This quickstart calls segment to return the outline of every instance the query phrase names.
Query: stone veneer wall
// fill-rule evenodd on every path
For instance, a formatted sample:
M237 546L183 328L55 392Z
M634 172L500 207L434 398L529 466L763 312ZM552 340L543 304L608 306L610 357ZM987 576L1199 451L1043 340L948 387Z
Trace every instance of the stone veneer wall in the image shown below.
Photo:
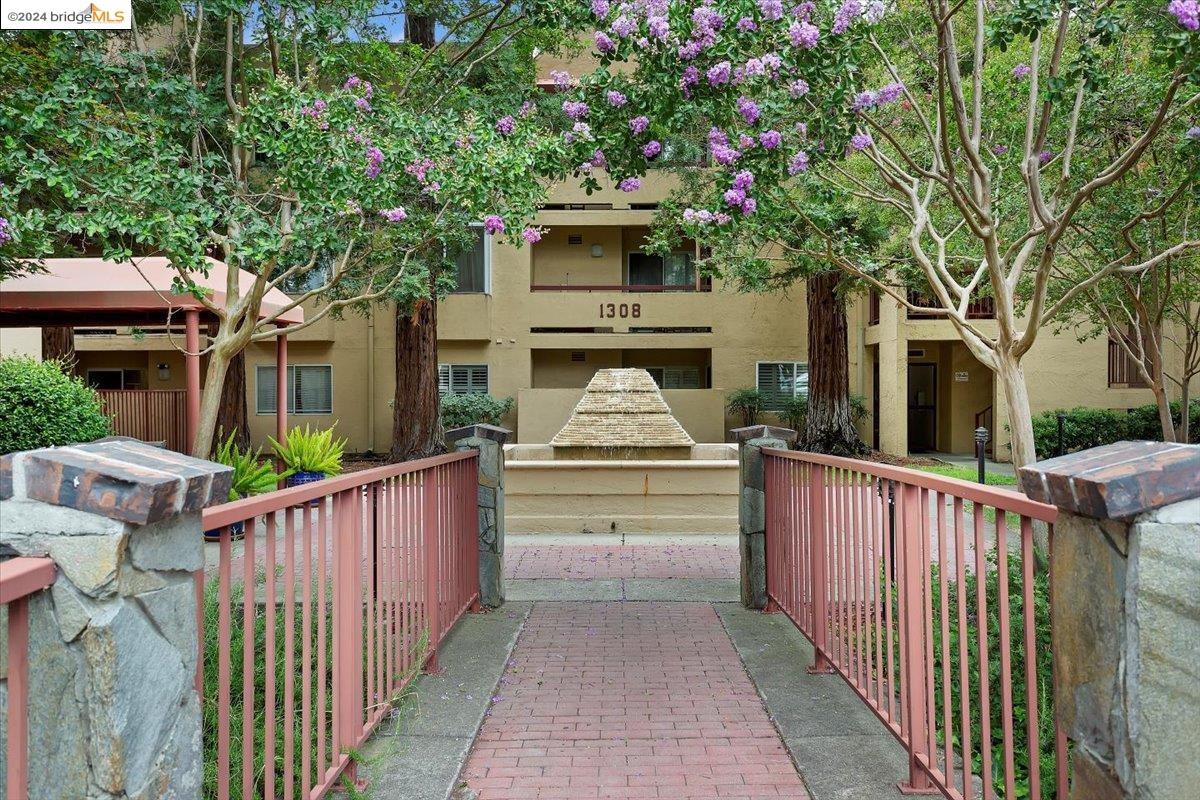
M446 435L447 443L457 451L478 450L478 535L480 603L489 608L498 608L505 601L503 567L506 504L505 495L505 464L504 445L511 433L506 429L484 424L478 424L448 431Z
M31 799L101 800L199 797L203 777L200 698L194 687L198 655L197 599L193 572L204 567L200 509L227 497L231 469L132 441L111 440L84 445L12 454L0 458L0 552L52 557L59 571L51 589L31 597L29 661L29 766Z

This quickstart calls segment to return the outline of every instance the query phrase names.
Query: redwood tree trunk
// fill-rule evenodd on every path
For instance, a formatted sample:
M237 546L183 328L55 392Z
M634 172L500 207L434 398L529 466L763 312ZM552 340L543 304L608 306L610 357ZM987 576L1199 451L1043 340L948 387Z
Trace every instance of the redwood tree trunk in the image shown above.
M396 375L393 415L393 438L390 456L392 461L410 460L445 453L445 440L440 421L440 400L438 388L436 314L436 296L418 301L411 316L398 314L396 320L395 353Z
M221 443L233 432L236 445L244 449L249 447L249 441L245 353L243 349L231 360L224 381L217 420L217 437Z
M810 277L807 283L809 372L808 406L804 429L799 436L799 449L841 456L857 456L865 454L868 449L860 438L852 420L849 390L849 374L847 331L848 326L844 304L836 292L843 275L838 271L829 271Z
M68 370L72 369L76 361L76 353L74 345L74 329L70 327L48 327L41 329L41 343L42 359L47 360L57 360L65 364Z

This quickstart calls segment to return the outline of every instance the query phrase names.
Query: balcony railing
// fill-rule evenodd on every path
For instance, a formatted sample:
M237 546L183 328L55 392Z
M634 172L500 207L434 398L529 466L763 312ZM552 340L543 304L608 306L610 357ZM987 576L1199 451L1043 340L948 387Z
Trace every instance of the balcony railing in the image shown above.
M930 312L908 310L908 319L934 319L946 316L936 311L941 307L933 298L911 289L908 293L908 302L913 305L930 308ZM995 315L993 297L978 298L967 306L967 319L992 319Z
M531 292L588 292L651 293L682 292L711 292L711 282L702 282L698 284L667 284L659 285L641 284L637 285L629 284L531 284Z
M1108 386L1123 386L1131 388L1145 388L1147 385L1136 365L1135 361L1129 357L1125 350L1117 340L1110 338L1108 342Z

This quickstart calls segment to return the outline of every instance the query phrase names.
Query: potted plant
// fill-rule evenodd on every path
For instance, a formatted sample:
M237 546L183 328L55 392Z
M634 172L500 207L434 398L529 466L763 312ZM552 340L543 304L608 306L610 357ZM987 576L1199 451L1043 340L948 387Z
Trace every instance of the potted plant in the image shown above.
M230 502L251 496L265 493L275 490L279 482L288 476L290 472L277 473L269 461L261 459L261 448L254 450L239 448L235 443L235 434L231 433L218 447L213 457L214 461L232 467L233 472L228 499ZM244 523L240 521L229 526L233 538L241 538L244 534ZM207 541L219 541L220 529L205 531L204 536Z
M733 415L740 415L744 426L749 427L755 424L759 415L764 411L765 400L759 389L747 387L737 389L729 393L726 399L726 410Z
M288 468L287 486L296 486L318 481L341 473L345 439L333 439L333 428L322 430L313 430L307 425L302 429L296 427L288 431L283 441L269 440L276 454Z

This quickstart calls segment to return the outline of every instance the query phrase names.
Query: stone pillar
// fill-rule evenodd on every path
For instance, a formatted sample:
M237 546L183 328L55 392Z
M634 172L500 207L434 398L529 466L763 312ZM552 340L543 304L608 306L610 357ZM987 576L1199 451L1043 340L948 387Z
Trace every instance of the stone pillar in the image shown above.
M907 347L907 317L898 302L888 295L883 295L880 300L880 339L877 351L879 366L879 408L875 411L879 416L880 450L893 455L908 456L908 409L907 390L908 374Z
M79 797L100 800L200 797L202 780L201 703L195 686L199 648L195 572L204 566L200 509L228 497L231 469L133 441L109 441L11 454L0 459L0 552L53 558L58 575L50 590L36 595L30 601L29 662L29 770L31 799Z
M1061 723L1074 746L1070 800L1169 800L1195 796L1200 782L1200 690L1195 677L1200 658L1200 446L1144 442L1123 442L1033 464L1020 470L1024 493L1061 509L1053 534L1050 571L1055 693Z
M762 609L766 606L765 519L765 492L763 448L789 449L797 440L797 432L789 429L763 425L732 429L731 434L739 446L740 484L739 513L740 585L741 601L746 607Z
M446 442L457 451L475 450L479 452L478 464L479 578L481 604L490 608L498 608L504 601L503 561L505 532L504 469L504 445L512 431L484 423L446 431Z

